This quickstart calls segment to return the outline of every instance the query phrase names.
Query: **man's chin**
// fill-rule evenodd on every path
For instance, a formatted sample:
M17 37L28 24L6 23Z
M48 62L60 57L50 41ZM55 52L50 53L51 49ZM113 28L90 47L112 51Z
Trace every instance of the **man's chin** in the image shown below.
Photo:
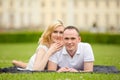
M70 48L67 48L67 50L72 51L74 49Z

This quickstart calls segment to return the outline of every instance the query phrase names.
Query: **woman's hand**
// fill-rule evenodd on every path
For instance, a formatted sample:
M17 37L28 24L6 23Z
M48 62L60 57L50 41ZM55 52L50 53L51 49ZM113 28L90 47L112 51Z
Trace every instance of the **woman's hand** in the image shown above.
M60 42L58 43L52 43L50 46L49 50L47 50L51 52L51 54L52 54L56 53L55 52L60 50L61 48L62 50L63 44L64 43Z

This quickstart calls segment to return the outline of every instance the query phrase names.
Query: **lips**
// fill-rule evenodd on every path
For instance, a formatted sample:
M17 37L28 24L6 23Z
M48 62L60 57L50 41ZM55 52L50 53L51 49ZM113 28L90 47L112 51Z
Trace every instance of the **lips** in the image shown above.
M71 44L67 45L68 48L72 48L73 46L73 44Z
M70 43L69 45L68 43L68 46L72 46L74 45Z

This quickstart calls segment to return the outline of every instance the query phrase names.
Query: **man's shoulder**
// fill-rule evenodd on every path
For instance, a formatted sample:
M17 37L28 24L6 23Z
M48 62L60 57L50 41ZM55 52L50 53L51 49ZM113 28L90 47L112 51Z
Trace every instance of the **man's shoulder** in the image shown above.
M80 42L78 45L79 48L90 48L91 46L89 43L85 42Z
M90 46L90 44L86 42L80 42L79 45L84 46Z

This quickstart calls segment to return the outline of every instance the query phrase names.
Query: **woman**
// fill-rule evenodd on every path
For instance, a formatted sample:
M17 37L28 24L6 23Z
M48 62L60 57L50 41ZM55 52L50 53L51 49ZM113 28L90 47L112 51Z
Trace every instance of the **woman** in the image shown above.
M63 33L64 27L61 21L57 21L56 23L52 24L49 26L48 27L44 32L39 40L39 45L35 53L30 59L28 64L20 61L13 60L13 61L12 63L16 66L24 68L28 70L35 70L33 71L40 70L44 70L50 56L56 52L57 51L61 49L63 45L62 38L63 40Z

